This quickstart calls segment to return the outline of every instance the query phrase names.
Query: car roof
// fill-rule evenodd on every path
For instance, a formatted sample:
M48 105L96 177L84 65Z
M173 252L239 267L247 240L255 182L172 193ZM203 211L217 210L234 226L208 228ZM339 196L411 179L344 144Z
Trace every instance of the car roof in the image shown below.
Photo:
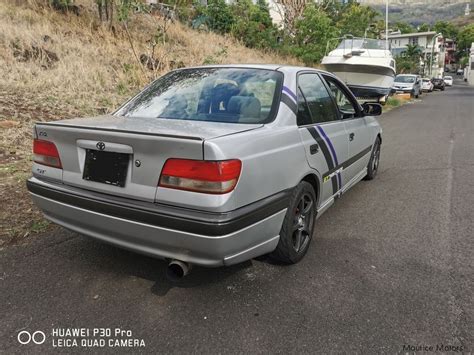
M276 70L296 73L300 71L307 70L317 71L323 73L328 73L325 71L317 68L313 68L309 67L288 65L274 64L260 64L258 63L252 64L222 64L208 65L188 67L182 68L177 70L187 69L208 68L242 68L255 69Z

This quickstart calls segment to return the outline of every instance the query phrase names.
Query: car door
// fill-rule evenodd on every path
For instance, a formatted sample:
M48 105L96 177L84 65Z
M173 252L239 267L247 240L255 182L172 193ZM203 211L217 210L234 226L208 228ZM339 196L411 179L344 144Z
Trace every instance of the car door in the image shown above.
M341 162L347 159L347 135L345 129L344 123L338 114L337 109L322 79L317 72L299 72L297 80L297 99L298 103L297 122L309 165L321 174L322 179L320 200L323 204L334 196L337 196L343 185L342 177L339 170Z
M365 117L364 117L356 100L347 88L335 78L329 75L322 75L329 88L330 93L336 104L339 114L343 121L345 127L346 133L345 141L348 147L348 156L346 161L340 162L342 166L342 177L344 185L351 183L359 177L368 165L372 146L371 143L373 140L371 136L371 130Z

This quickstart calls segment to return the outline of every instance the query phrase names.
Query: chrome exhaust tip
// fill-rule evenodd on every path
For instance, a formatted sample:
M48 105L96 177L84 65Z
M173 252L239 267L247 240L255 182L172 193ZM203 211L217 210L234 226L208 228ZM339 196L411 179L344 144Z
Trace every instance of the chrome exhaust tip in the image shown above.
M188 275L192 268L191 264L178 260L172 260L168 265L166 272L166 277L171 281L176 282L182 279L184 276Z

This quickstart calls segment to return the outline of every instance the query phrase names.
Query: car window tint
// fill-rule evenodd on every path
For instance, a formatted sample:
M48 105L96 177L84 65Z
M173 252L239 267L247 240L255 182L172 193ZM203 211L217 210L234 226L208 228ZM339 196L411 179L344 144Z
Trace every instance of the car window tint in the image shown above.
M298 89L297 96L298 106L297 104L298 109L297 116L297 123L299 126L304 125L312 124L313 123L311 115L309 111L309 109L303 94L302 93L299 87Z
M311 123L322 123L337 120L337 111L329 94L320 78L317 74L302 74L298 76L298 82L299 94L303 97L297 101L303 100L307 105L311 118ZM300 112L300 108L298 108L298 112Z
M328 77L325 77L326 82L327 82L330 89L330 92L342 114L356 114L356 110L350 98L340 87L334 80Z
M160 78L119 110L116 114L131 117L146 117L160 119L172 119L222 122L233 123L266 123L272 121L276 115L283 78L283 74L273 70L240 68L193 68L174 71Z

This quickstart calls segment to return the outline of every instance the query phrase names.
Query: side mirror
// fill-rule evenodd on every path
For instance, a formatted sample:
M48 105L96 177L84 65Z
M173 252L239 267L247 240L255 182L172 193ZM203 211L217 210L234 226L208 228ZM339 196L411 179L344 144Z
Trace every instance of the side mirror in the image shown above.
M382 107L380 104L376 103L369 103L365 102L367 103L362 104L363 112L365 116L378 116L382 114Z

